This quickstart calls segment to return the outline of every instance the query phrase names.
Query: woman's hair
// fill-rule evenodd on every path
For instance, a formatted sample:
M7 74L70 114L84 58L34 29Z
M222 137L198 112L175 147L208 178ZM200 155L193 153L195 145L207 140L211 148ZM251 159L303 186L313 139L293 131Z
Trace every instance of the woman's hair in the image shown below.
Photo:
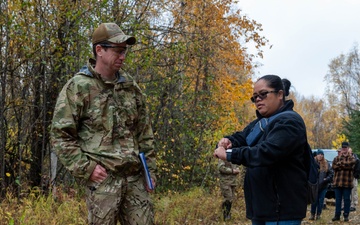
M284 94L283 100L284 99L285 101L285 97L289 95L289 91L291 84L291 82L287 79L281 79L279 76L275 75L265 75L260 78L257 80L264 80L267 82L268 86L275 89L275 91L278 91L283 90Z

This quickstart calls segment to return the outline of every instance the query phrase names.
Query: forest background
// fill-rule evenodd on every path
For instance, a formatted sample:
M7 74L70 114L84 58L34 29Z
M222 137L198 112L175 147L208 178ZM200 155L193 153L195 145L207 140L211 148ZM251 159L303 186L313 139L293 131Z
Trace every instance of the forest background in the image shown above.
M254 60L262 55L263 50L272 44L261 34L262 28L260 23L249 18L239 9L237 1L229 0L216 1L212 0L140 0L128 1L114 0L110 1L90 0L86 1L74 0L6 0L0 2L0 179L0 200L5 199L9 193L19 199L26 197L35 189L46 194L56 182L66 190L76 185L70 175L54 159L49 142L49 131L54 106L58 94L65 82L78 71L92 55L91 48L91 33L101 22L117 22L126 34L134 35L137 39L137 44L133 46L127 56L125 70L134 76L147 95L156 141L158 174L157 193L183 193L197 186L210 193L218 183L216 163L211 154L219 138L242 128L255 117L255 109L250 100L256 67ZM342 141L349 140L355 152L360 153L360 113L359 109L360 85L360 65L358 46L354 45L352 50L329 61L329 72L325 77L327 84L326 95L321 99L313 97L306 98L295 92L289 97L295 101L295 110L302 115L306 123L309 142L312 148L337 148ZM257 54L249 54L246 48L250 44L256 47Z

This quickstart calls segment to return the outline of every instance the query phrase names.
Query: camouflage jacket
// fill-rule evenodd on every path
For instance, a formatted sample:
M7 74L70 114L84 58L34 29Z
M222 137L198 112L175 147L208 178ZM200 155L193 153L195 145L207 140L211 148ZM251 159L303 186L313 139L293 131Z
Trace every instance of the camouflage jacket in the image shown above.
M93 68L94 60L89 60L88 65L84 67L66 83L58 97L53 116L51 132L51 141L53 148L61 162L75 177L87 180L98 163L108 170L125 174L133 170L137 171L142 167L138 156L139 152L144 152L147 159L148 166L153 179L155 179L156 168L155 153L153 143L153 133L147 109L145 105L145 97L132 77L120 70L117 76L117 80L110 82L104 81Z
M233 171L234 169L238 169L238 165L233 164L229 162L219 159L218 162L218 168L220 176L220 185L238 185L238 174L234 174Z

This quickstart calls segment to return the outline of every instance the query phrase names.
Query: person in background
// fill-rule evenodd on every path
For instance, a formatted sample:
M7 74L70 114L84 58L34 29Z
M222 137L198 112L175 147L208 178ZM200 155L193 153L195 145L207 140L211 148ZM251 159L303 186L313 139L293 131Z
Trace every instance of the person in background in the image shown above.
M232 219L231 218L231 209L233 201L235 197L236 189L238 185L238 175L240 172L238 166L220 159L218 161L218 168L220 175L220 186L221 192L224 198L224 200L222 204L222 208L224 221Z
M351 190L353 187L353 180L354 178L353 173L356 160L348 151L349 147L349 142L342 142L342 146L341 151L338 156L334 158L332 165L334 172L333 184L335 195L335 215L332 219L332 221L340 221L342 199L344 202L344 210L343 214L344 218L344 221L349 221L350 203L350 198Z
M353 187L351 193L351 198L350 211L356 211L356 207L358 203L358 190L357 192L358 184L358 179L360 174L359 173L360 161L358 157L354 152L353 154L352 148L349 148L349 154L350 154L355 157L356 162L354 168L354 174Z
M332 182L333 172L329 162L324 158L324 152L320 149L318 149L316 153L315 161L319 164L319 184L318 197L317 201L311 204L311 215L309 219L312 220L318 220L320 219L324 203L325 196L327 189L328 185Z
M246 207L246 217L251 220L253 225L267 225L271 224L284 225L289 224L296 225L300 225L302 220L306 216L307 204L307 175L310 165L309 146L307 141L305 124L300 115L293 111L294 104L292 100L285 99L289 94L291 84L289 80L281 78L275 75L265 75L255 82L251 101L255 104L257 119L253 121L242 130L231 135L223 138L219 141L213 155L218 158L236 164L246 166L246 171L244 183L244 188ZM262 130L259 135L255 135L254 130ZM268 123L269 117L274 119ZM273 116L279 114L274 118Z
M61 162L84 188L87 207L89 224L116 225L118 220L123 225L154 225L153 205L149 193L152 191L146 183L142 165L139 156L140 151L144 153L151 173L152 186L155 186L156 176L155 178L156 168L153 133L147 109L145 96L133 78L121 69L124 63L128 47L135 44L136 38L124 34L116 23L102 23L95 30L92 36L93 51L95 59L90 59L87 65L66 83L58 97L53 116L51 134L51 143L57 155Z
M335 151L337 151L337 155L340 156L341 152L341 148L339 148ZM324 203L323 209L328 209L328 207L326 205L326 200L325 198ZM343 200L342 202L342 205L341 206L343 211ZM334 175L334 172L332 169L333 173Z

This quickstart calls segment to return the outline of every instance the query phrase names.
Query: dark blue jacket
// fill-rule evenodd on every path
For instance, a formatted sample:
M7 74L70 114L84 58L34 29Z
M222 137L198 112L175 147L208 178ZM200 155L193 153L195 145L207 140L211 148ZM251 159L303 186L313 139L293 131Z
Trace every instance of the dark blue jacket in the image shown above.
M280 115L267 125L262 136L254 146L247 146L246 138L258 120L263 117L257 112L258 119L254 120L241 132L237 132L228 137L232 143L231 163L241 164L247 167L244 185L247 218L252 219L265 221L300 220L306 216L307 202L307 170L306 161L308 157L307 147L306 128L303 119L296 113L291 113ZM290 99L277 113L293 109L294 103Z

